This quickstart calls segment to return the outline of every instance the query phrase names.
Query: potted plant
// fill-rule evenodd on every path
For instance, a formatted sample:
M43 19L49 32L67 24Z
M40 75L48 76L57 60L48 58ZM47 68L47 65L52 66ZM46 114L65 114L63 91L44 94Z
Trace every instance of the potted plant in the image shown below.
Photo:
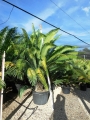
M51 88L50 78L49 75L49 71L47 65L47 60L46 58L49 50L55 47L55 44L52 43L57 39L55 38L54 37L56 33L57 33L59 29L55 29L50 31L49 33L45 35L39 32L41 31L37 30L39 31L35 31L35 29L33 25L32 24L33 29L33 33L29 37L27 33L23 28L23 36L21 40L19 45L15 45L15 53L17 50L17 53L16 58L18 59L11 61L13 62L6 62L6 74L9 75L16 77L18 79L22 80L24 79L24 75L28 80L29 84L24 86L20 88L19 95L20 96L22 96L23 92L31 86L34 92L33 93L33 98L35 103L38 104L45 104L49 97L49 92ZM40 102L40 98L42 98L43 99L43 93L45 97L46 96L48 97L44 99L47 100L46 101L42 100L41 101L43 102ZM41 90L42 91L36 91L42 86L43 86ZM36 95L38 95L39 96L37 102L36 99ZM37 86L41 85L40 86L40 87ZM19 48L19 52L18 50Z
M64 64L65 66L63 70L63 72L59 77L59 78L54 81L55 85L60 85L62 89L62 92L65 94L69 94L70 92L70 87L74 85L75 84L75 80L74 76L75 76L73 69L75 68L69 66L73 66L69 64L70 62L71 64L71 59L68 63L66 67L66 64Z
M37 91L37 88L42 88L41 91L42 95L44 93L43 89L43 87L45 91L46 89L46 94L49 96L48 92L49 93L51 89L51 83L55 80L62 77L55 75L60 72L60 75L63 76L65 75L66 69L65 71L67 63L70 67L70 62L72 59L77 57L77 53L75 50L76 46L71 46L67 45L63 46L59 46L55 45L55 40L57 40L59 36L54 37L58 31L60 29L55 29L44 35L45 34L40 33L40 31L35 31L35 29L33 25L32 24L33 32L30 37L24 29L22 29L23 33L21 36L21 38L18 38L18 40L11 44L7 51L8 56L9 54L9 52L12 51L12 47L13 49L13 53L14 59L11 57L8 58L12 60L8 62L6 62L6 75L9 75L15 77L15 78L20 80L25 81L27 80L26 84L21 87L19 91L19 96L23 96L22 95L25 89L32 88L34 92L33 93L34 95L39 92L38 96L40 93L40 91ZM39 103L42 104L44 103ZM64 79L65 81L65 78ZM39 86L41 87L38 87ZM36 97L35 98L36 100Z
M55 84L56 85L62 85L66 87L67 86L69 87L69 91L70 93L70 88L71 84L75 83L74 82L74 78L73 80L74 73L72 73L73 68L73 64L72 60L75 59L77 59L77 56L78 52L74 49L78 47L74 46L64 45L66 46L58 46L54 49L52 49L52 51L48 54L50 54L47 61L48 65L48 67L50 74L51 82Z
M75 71L77 76L77 81L79 82L80 90L86 91L87 87L87 83L89 83L90 81L90 70L89 65L90 61L89 60L85 60L79 59L75 61L74 61L76 65L77 63L77 68L75 65L75 67L77 71Z

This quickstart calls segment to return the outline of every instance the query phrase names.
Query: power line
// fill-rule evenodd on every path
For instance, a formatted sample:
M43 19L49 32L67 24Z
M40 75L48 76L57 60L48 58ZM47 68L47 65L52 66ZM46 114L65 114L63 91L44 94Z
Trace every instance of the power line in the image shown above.
M14 8L14 6L13 6L9 14L9 18L8 16L7 20L0 24L1 25L6 23L10 18L12 12Z
M59 29L63 32L72 36L84 43L88 45L90 45L90 44L82 40L76 36L68 32L63 30L60 28L59 28L52 24L44 20L33 14L15 5L5 0L1 0L15 7L28 14L44 22L45 23L46 23L51 26L57 29Z
M64 13L68 16L77 24L86 31L90 34L90 32L88 31L75 20L67 13L54 2L51 0L50 1L56 6Z

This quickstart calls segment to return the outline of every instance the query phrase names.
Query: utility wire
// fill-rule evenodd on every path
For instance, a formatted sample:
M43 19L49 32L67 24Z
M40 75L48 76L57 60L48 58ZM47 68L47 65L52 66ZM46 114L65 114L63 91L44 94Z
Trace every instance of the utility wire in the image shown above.
M10 18L12 12L14 8L14 6L13 6L9 14L9 16L7 20L2 23L0 23L0 25L5 24Z
M56 6L64 13L68 16L70 17L68 18L70 18L77 24L82 28L83 28L83 30L87 31L90 35L90 32L88 31L75 20L67 13L54 2L51 0L50 1Z
M51 26L57 29L59 29L63 32L72 36L84 43L88 45L90 45L90 44L82 40L76 36L68 32L63 30L60 28L59 28L52 24L44 20L33 14L15 5L5 0L1 0L15 7L28 14L44 22L45 23L46 23Z

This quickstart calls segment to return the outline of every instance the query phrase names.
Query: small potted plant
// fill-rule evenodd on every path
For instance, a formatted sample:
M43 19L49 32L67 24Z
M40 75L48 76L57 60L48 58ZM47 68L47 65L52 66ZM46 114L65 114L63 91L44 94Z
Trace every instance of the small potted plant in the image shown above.
M85 91L87 90L87 84L90 83L90 71L89 64L90 66L90 61L88 60L76 59L78 60L74 61L77 66L76 68L75 66L76 70L75 73L76 71L77 80L79 84L80 90Z
M62 92L65 94L69 94L70 92L70 81L67 79L58 79L60 80L55 80L54 83L56 85L60 85L62 89Z

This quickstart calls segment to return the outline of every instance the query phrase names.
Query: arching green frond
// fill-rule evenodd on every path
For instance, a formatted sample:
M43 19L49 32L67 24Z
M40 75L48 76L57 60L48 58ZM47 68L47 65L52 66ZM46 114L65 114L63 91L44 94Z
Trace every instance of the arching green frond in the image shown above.
M45 77L44 77L43 73L39 67L38 69L37 67L36 72L38 79L42 84L47 91L48 89L48 85L47 85Z
M47 61L49 62L54 61L58 60L56 59L61 60L66 60L71 58L75 58L78 56L75 56L79 53L74 51L75 50L72 50L76 48L72 46L57 46L57 48L56 46L54 50L53 48L53 50L49 56ZM65 52L66 52L66 53L65 54Z
M0 90L6 86L5 82L3 82L5 81L1 79L1 78L0 76Z
M49 49L56 47L55 46L55 45L51 43L47 43L45 44L44 44L41 50L41 58L42 60L45 56L46 57L47 54Z
M75 52L75 48L78 48L75 46L63 45L65 46L57 46L55 49L54 53L52 54L55 54L59 52L60 54L64 54L65 52L69 53L69 52L74 50Z
M41 66L44 70L46 73L47 75L48 73L48 71L46 62L46 58L45 57L42 61L41 59Z
M55 36L51 42L51 43L55 43L55 41L59 39L61 35L56 35L58 36Z
M32 43L28 34L26 30L22 28L23 33L21 38L20 41L20 45L21 43L24 47L25 48L23 49L28 48L32 47Z
M24 85L26 86L22 86L19 91L19 97L23 97L22 96L25 90L30 89L30 86Z
M54 29L52 30L48 33L46 35L46 39L45 37L44 43L51 43L49 42L53 41L54 37L59 30L60 29Z
M16 67L21 71L27 69L26 67L27 65L26 66L26 61L23 59L18 59L16 62Z
M46 36L43 34L39 32L38 31L37 40L36 38L37 43L37 47L41 50L42 46L43 46L44 40Z
M37 78L35 70L31 68L28 68L27 72L27 76L30 83L31 84L33 85L31 86L35 86L37 81Z
M29 43L29 41L30 43L28 34L25 29L22 28L23 33L23 37L25 38L23 38L26 43Z
M24 72L15 66L11 66L13 67L8 67L8 68L5 73L5 75L13 76L14 77L20 80L23 80L24 78Z

